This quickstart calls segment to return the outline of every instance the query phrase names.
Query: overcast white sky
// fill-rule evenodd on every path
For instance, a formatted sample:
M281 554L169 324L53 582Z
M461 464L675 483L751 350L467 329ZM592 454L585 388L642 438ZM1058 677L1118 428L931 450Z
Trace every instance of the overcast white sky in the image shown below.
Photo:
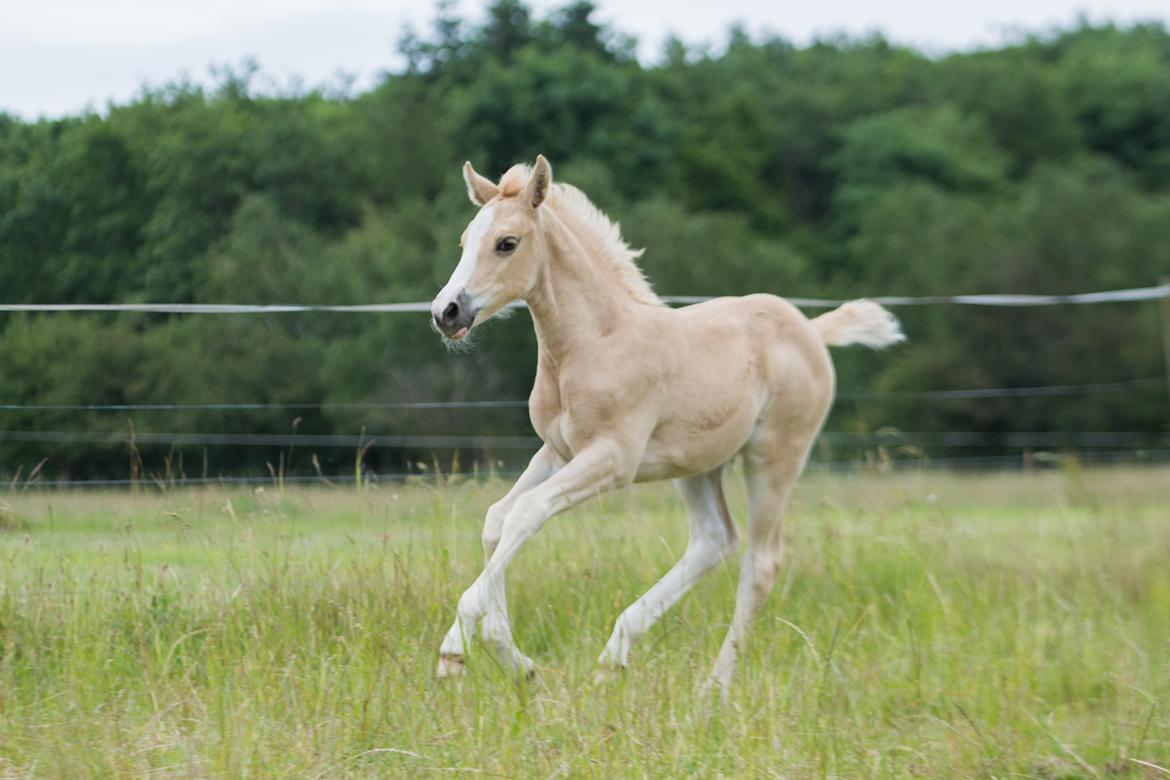
M355 76L359 87L369 84L379 71L399 66L392 49L404 22L425 29L434 13L431 0L0 0L0 109L25 117L56 116L130 99L145 81L156 85L184 76L205 81L211 64L237 63L253 55L266 73L285 83L297 78L309 85L329 83L341 72ZM914 44L934 53L994 44L1020 30L1044 30L1073 23L1081 13L1096 21L1170 20L1169 0L982 0L978 2L948 2L944 0L801 0L724 0L701 2L682 0L600 0L596 18L640 38L642 59L654 60L665 36L671 32L690 42L722 43L728 25L742 21L754 32L773 31L802 43L824 33L843 31L860 35L878 29L897 42ZM463 0L458 6L465 15L480 18L485 3ZM538 15L565 3L534 0Z

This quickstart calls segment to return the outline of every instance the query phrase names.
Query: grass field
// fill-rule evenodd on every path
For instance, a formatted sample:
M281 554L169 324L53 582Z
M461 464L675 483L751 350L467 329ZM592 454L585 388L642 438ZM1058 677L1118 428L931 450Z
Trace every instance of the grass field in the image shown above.
M488 505L506 489L500 482L331 489L85 493L0 493L0 777L584 777L1170 777L1170 470L1120 469L991 476L932 473L856 476L809 475L798 489L786 522L786 559L776 591L760 618L727 707L697 694L732 615L736 566L724 563L641 642L627 672L599 686L592 683L594 663L618 613L669 567L685 547L686 521L669 485L642 486L604 497L552 521L513 563L508 580L517 642L541 667L535 682L513 682L480 647L461 683L434 679L435 653L459 595L479 570L479 524ZM728 482L732 509L742 518L743 493L734 474Z

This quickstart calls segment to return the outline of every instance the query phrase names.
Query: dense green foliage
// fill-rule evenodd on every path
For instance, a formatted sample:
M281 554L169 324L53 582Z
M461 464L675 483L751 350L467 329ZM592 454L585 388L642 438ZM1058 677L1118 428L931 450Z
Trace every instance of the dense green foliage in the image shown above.
M479 519L506 484L405 485L356 493L351 490L181 490L164 494L29 492L0 502L0 777L73 780L167 778L744 778L1030 778L1034 780L1161 780L1170 764L1170 530L1165 511L1170 474L1164 468L958 477L939 473L807 478L798 486L784 531L785 568L745 647L727 708L696 695L719 649L733 608L738 567L731 559L713 571L635 647L629 670L595 686L595 663L618 614L665 572L686 547L686 519L670 485L648 485L604 496L556 519L526 545L507 572L517 642L538 664L535 682L510 682L484 645L475 647L461 683L434 678L437 649L460 594L480 569ZM731 479L728 496L734 515L747 513L740 479Z
M442 4L433 30L400 36L406 67L363 94L266 95L253 87L254 67L226 74L214 89L179 82L98 114L31 123L0 115L0 296L7 302L280 302L343 303L428 300L453 268L458 233L472 214L458 172L464 158L492 176L541 151L553 161L556 177L579 185L624 226L659 293L700 295L769 291L792 296L1081 291L1152 284L1170 265L1170 34L1160 26L1082 27L993 50L931 58L880 39L830 40L799 48L779 38L754 39L734 29L725 48L711 52L672 42L655 65L638 63L629 39L594 24L586 1L537 21L517 0L498 0L479 27L454 18ZM56 314L0 318L0 403L371 402L525 397L534 368L534 341L525 315L494 327L472 355L447 356L422 315L276 315L269 317L106 317ZM1163 373L1156 307L1142 304L1023 310L901 309L911 344L885 355L838 354L843 390L888 390L1113 382ZM1165 389L1153 384L1139 391L1066 398L840 403L832 426L856 430L1166 430ZM332 408L322 410L134 414L137 431L289 433L295 416L300 433L524 433L523 411L445 413ZM107 445L0 441L0 469L9 473L50 456L47 474L125 474L127 455ZM124 414L3 410L0 430L129 431ZM211 473L259 468L275 454L242 448L210 452ZM325 465L351 462L352 451L320 451ZM160 468L162 452L143 448L148 470ZM400 453L382 450L375 465L399 464ZM187 448L187 473L204 455Z

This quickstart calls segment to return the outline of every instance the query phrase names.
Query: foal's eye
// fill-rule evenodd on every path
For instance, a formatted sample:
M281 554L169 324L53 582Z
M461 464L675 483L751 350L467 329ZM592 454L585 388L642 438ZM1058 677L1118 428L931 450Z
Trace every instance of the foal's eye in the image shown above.
M505 254L510 254L516 249L519 243L519 239L511 236L507 236L498 240L495 248L498 253Z

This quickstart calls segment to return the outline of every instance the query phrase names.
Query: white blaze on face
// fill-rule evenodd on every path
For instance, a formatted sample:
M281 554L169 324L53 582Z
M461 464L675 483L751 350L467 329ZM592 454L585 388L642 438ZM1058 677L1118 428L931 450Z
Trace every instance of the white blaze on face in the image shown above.
M482 242L487 235L493 222L494 214L490 208L483 208L471 222L466 232L460 261L449 280L433 302L432 312L439 313L464 290L474 273Z

